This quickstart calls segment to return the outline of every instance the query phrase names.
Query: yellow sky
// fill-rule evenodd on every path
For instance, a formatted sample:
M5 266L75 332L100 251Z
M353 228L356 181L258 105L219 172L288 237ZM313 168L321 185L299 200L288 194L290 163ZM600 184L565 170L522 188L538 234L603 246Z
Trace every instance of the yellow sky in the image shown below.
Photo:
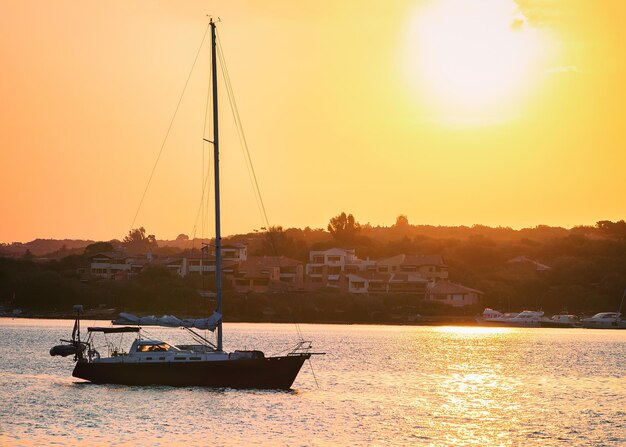
M343 211L353 213L359 222L390 226L399 214L407 214L411 223L446 225L475 224L514 226L591 224L600 219L622 220L626 214L626 90L623 86L626 75L626 1L549 0L329 1L304 2L282 1L119 1L103 2L7 0L0 3L0 181L0 242L25 241L35 238L122 238L128 231L206 26L206 13L221 17L219 33L271 225L325 227L329 218ZM201 193L202 135L208 71L208 47L204 47L136 223L161 239L193 231ZM246 232L263 226L222 89L223 234Z

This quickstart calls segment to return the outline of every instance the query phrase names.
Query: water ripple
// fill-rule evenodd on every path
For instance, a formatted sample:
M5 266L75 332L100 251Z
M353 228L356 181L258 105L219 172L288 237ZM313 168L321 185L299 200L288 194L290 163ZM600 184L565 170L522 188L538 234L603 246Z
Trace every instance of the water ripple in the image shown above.
M0 320L0 359L0 445L8 447L36 445L145 446L265 445L314 446L357 445L442 446L626 446L626 331L443 328L307 325L300 326L308 338L314 339L317 351L327 351L328 355L314 359L319 390L309 368L303 368L291 392L196 388L142 387L86 384L71 377L72 361L49 357L48 349L56 340L67 336L72 323L22 320L18 323ZM228 348L257 346L267 352L277 352L294 343L295 333L290 325L228 324L226 328ZM171 341L182 335L178 331L150 331Z

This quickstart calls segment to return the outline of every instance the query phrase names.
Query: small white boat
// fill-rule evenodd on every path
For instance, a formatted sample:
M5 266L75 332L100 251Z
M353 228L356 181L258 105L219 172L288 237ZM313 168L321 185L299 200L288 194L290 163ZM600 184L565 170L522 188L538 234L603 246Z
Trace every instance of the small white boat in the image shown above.
M525 310L519 313L501 313L490 308L486 308L483 313L482 317L477 318L476 321L480 324L488 326L502 326L525 327L540 327L540 321L547 321L543 311L533 311Z
M582 327L579 317L569 314L559 314L551 317L550 320L540 321L540 327L557 328L569 328Z
M581 322L583 328L600 329L626 329L626 320L621 318L621 313L617 312L602 312L596 314L592 317L583 319Z
M583 328L602 329L626 329L626 320L622 318L621 312L626 298L626 288L623 293L621 302L619 307L618 312L604 312L598 313L592 317L584 319L581 322Z
M541 322L549 320L544 316L544 311L534 311L524 310L517 315L507 320L506 324L510 326L533 327L539 327Z
M476 318L476 323L483 325L497 325L508 320L513 317L518 315L518 313L502 313L496 310L489 308L485 308L483 312L482 316Z

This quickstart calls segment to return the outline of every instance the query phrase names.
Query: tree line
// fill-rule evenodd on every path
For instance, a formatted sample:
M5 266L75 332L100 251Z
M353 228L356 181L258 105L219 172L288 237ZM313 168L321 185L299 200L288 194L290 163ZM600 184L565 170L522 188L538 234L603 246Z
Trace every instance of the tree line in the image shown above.
M554 313L566 310L579 313L617 310L626 282L626 222L599 221L596 225L568 229L542 226L523 230L483 227L438 227L411 225L405 216L400 216L391 227L376 227L360 223L350 213L341 213L330 219L327 229L269 227L262 232L230 237L229 242L247 242L250 255L282 255L306 262L310 251L335 247L354 248L359 258L379 259L400 254L442 254L449 268L450 280L485 292L480 306L463 312L476 312L487 306L503 310L541 309ZM210 279L191 276L180 278L160 266L151 266L131 281L85 281L77 269L88 267L89 257L95 253L123 247L130 252L143 253L147 250L162 256L174 254L176 250L160 243L156 237L139 228L131 231L122 241L94 242L79 252L74 249L67 255L40 263L28 255L18 259L0 257L0 302L9 307L43 310L64 310L77 303L153 313L206 313L207 299L199 297L198 292ZM362 316L361 321L368 322L379 312L389 312L393 308L424 314L432 313L461 312L422 303L411 297L370 297L342 296L332 289L312 295L292 294L241 297L228 290L224 309L231 305L230 314L249 319L254 315L269 315L281 319L295 318L302 320L307 315ZM532 262L508 262L520 255L544 264L550 268L540 272ZM328 300L338 305L328 314ZM369 304L361 310L354 300Z

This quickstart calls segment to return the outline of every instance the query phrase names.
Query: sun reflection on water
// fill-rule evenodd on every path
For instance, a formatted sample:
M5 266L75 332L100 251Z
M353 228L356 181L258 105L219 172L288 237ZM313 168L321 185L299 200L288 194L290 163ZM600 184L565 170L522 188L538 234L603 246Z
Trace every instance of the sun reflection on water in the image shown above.
M0 349L0 445L9 447L54 444L78 447L88 438L90 445L128 445L143 447L158 445L184 445L188 447L203 447L209 438L216 445L313 445L477 446L528 447L604 445L614 447L626 445L625 417L626 331L547 330L522 328L473 327L344 326L309 325L304 328L320 350L329 353L314 359L315 379L308 365L300 372L292 392L156 387L133 387L77 384L71 376L72 364L64 359L51 359L48 354L50 341L66 336L70 320L65 327L43 322L26 326L0 325L0 334L6 342ZM256 335L260 346L277 347L285 338L285 326L230 323L229 341L236 346ZM210 411L196 411L210 403Z
M505 334L513 332L513 328L501 327L493 327L471 326L442 326L434 329L435 332L440 332L453 334L472 335L494 335Z

